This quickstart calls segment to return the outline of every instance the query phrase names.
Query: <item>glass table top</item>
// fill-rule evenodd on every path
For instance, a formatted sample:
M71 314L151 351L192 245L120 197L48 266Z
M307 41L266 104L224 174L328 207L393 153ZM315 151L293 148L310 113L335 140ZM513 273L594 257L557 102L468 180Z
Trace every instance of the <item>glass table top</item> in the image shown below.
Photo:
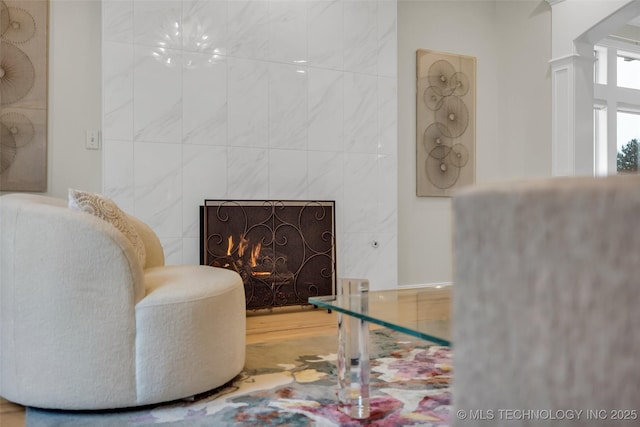
M361 294L347 295L340 297L335 295L327 296L309 297L308 302L314 305L342 313L404 333L442 345L451 345L451 320L452 285L426 286L425 287L365 292Z

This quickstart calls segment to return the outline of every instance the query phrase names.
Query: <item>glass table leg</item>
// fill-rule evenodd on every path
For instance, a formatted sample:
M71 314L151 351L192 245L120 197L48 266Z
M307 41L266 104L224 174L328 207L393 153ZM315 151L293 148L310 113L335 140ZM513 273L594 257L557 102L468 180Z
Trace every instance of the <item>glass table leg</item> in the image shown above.
M369 417L370 412L369 353L369 322L353 317L338 312L338 394L341 410L351 417L361 419ZM340 297L349 299L350 305L358 305L361 310L368 310L368 297L369 284L367 280L355 279L343 279L340 291Z

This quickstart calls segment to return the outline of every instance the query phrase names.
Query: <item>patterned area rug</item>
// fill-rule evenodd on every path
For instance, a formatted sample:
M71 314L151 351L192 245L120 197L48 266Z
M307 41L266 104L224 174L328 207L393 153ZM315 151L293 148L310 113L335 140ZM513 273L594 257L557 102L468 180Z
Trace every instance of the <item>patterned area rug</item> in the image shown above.
M307 426L448 426L450 417L451 350L447 347L433 346L426 342L386 329L371 332L371 416L365 420L354 420L339 412L336 402L336 353L337 343L335 337L319 337L247 346L246 369L230 383L188 401L180 401L125 411L77 412L49 411L27 408L26 427L76 427L149 426L168 427L233 426L288 427Z

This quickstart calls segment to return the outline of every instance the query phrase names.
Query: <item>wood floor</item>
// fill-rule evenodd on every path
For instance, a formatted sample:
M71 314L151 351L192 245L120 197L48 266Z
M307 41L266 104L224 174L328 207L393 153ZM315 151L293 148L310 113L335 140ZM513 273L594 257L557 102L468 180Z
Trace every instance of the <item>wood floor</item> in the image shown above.
M329 313L325 310L309 307L301 308L297 307L290 309L283 309L269 313L247 313L247 344L277 341L310 336L337 335L337 321L335 313ZM0 427L25 427L25 412L22 406L11 403L0 397Z

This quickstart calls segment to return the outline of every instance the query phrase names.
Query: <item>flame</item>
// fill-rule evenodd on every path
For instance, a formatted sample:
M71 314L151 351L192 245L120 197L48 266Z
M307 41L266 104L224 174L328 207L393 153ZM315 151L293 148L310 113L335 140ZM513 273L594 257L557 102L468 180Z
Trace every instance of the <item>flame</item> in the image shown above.
M257 260L259 256L261 248L261 244L260 242L252 249L251 254L251 262L250 266L252 267L256 267L257 265Z
M263 272L259 272L253 271L252 270L251 275L255 277L259 277L270 276L272 273L268 271Z
M228 242L227 256L229 256L232 254L233 244L233 237L229 235Z
M240 238L240 242L238 246L238 253L239 257L243 257L245 251L248 246L249 241L246 239L245 238L243 234L241 234Z

